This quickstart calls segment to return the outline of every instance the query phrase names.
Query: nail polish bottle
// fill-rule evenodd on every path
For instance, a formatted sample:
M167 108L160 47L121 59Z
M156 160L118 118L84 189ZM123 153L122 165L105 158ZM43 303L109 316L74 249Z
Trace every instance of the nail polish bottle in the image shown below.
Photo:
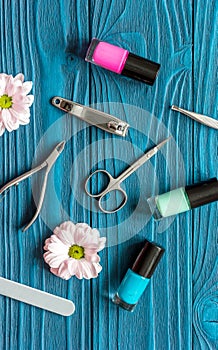
M166 217L188 211L192 209L218 200L218 183L217 178L213 178L206 181L196 184L184 187L179 188L163 194L152 197L147 200L154 218L158 220Z
M165 250L160 246L146 240L143 248L140 252L136 260L131 269L128 270L112 300L114 303L128 311L133 311L138 302L139 299L143 293L147 286Z
M89 62L99 66L116 73L121 74L134 79L144 82L149 85L153 85L160 67L160 64L153 62L149 60L133 54L126 50L122 48L97 39L93 38L87 52L85 60Z

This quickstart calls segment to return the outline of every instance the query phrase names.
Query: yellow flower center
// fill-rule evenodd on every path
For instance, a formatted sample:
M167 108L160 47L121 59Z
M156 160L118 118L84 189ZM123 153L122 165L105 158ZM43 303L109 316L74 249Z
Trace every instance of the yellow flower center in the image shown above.
M84 248L80 246L76 245L73 245L69 248L68 255L71 257L75 259L80 259L84 257Z
M12 97L9 96L5 94L5 95L0 96L0 107L4 109L8 109L12 106L13 102L12 101Z

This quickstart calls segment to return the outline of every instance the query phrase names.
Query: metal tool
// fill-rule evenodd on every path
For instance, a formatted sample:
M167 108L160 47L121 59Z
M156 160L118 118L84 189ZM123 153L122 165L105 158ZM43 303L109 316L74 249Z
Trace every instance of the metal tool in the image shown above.
M12 180L3 187L0 190L0 195L11 187L15 185L17 185L22 181L28 178L42 169L47 167L45 174L41 192L38 205L37 210L33 218L30 222L23 230L24 231L25 231L34 223L38 216L40 212L43 202L45 194L48 176L49 173L52 167L62 152L65 146L66 141L63 141L58 144L57 145L48 157L43 163L27 172L23 174Z
M193 112L191 112L187 110L181 108L174 105L172 105L171 108L172 110L177 111L193 119L198 122L207 126L218 130L218 120L215 119L204 115Z
M116 117L113 116L104 112L99 111L95 109L70 101L61 97L56 96L53 97L51 102L53 106L57 107L65 112L75 116L82 120L103 130L116 135L122 136L126 136L129 125Z
M43 291L21 284L4 278L0 277L0 294L5 296L34 306L64 316L69 316L74 313L75 309L75 305L71 300L65 299Z
M126 204L128 197L125 191L121 188L120 184L140 167L160 150L171 137L169 137L157 145L141 157L126 170L117 178L113 178L109 172L105 170L97 170L90 175L87 179L85 183L85 190L88 195L93 198L97 198L99 207L102 212L107 213L114 213L121 209ZM91 193L88 189L88 185L92 177L98 173L105 174L108 178L108 183L105 189L99 193L95 194ZM107 210L103 208L102 204L102 200L106 199L105 196L113 191L116 191L120 193L122 199L120 204L115 208L111 210Z

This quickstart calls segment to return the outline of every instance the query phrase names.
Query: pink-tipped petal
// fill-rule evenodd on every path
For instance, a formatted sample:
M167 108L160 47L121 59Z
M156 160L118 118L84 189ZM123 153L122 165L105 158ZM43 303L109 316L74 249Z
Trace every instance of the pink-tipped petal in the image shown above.
M71 276L72 278L72 276L69 271L68 266L68 261L63 261L58 270L58 273L59 277L60 277L66 280L70 279Z
M30 113L29 107L28 107L24 104L13 103L13 109L18 113L21 115L23 115L21 114L28 115L29 117Z
M105 247L106 241L106 237L102 237L100 238L99 239L99 244L98 251L100 251L104 249Z
M5 92L5 91L7 84L9 76L7 76L4 74L0 74L0 96L6 93Z
M23 115L17 112L13 109L13 106L10 110L11 116L12 114L14 118L18 118L16 119L18 120L20 125L27 125L30 121L30 114Z
M89 254L86 249L85 252L85 259L90 262L94 263L98 263L100 262L100 258L98 254L93 254L91 253Z
M58 243L61 241L54 235L52 235L52 236L46 239L45 241L45 245L43 249L46 250L48 250L48 248L51 243Z
M93 264L89 262L85 259L81 260L80 261L80 272L85 279L97 278L98 274L94 265L95 264Z
M67 259L68 259L68 256L63 254L64 255L58 255L53 253L47 252L43 255L43 256L46 263L52 268L58 268L61 264L61 263Z
M28 106L29 107L33 104L34 100L34 96L32 95L27 95L29 96L25 96L24 101L23 99L24 104Z
M59 269L60 268L50 268L50 271L55 275L58 277L63 278L61 279L69 280L71 277L70 272L69 274L68 270L64 270L63 272L63 268L60 272Z
M99 274L102 270L102 266L98 263L94 263L93 265L97 274Z
M30 81L26 81L28 82L24 82L22 88L23 95L24 94L26 95L31 91L32 87L32 82Z
M69 249L70 248L62 243L51 243L49 244L48 245L48 249L49 251L58 255L63 254L68 254Z
M5 127L3 123L4 122L0 122L0 136L2 136L3 135L5 131Z
M71 221L67 221L62 224L61 225L60 227L56 227L54 230L54 232L63 243L66 244L72 245L75 244L74 235L75 230L75 226Z
M72 275L70 276L74 276L76 274L78 267L78 260L71 258L69 258L68 263L68 267L69 273Z
M78 261L77 265L77 269L75 273L75 275L78 279L82 279L83 278L83 274L80 261Z
M6 129L10 132L14 130L15 129L17 129L19 124L18 124L16 120L15 119L15 123L13 120L11 114L8 109L3 109L2 112L2 120Z
M24 81L24 75L22 73L18 73L14 78L14 81L19 80L22 82Z

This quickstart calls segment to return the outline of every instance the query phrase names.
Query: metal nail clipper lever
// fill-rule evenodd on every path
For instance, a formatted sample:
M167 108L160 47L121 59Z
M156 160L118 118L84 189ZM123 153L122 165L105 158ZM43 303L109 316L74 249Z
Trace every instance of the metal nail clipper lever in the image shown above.
M52 167L64 149L66 141L63 141L58 144L50 154L46 160L38 166L23 174L12 180L0 189L0 195L11 187L15 185L17 185L22 181L30 177L34 174L41 170L41 169L46 168L45 174L44 176L44 180L36 212L33 218L30 222L23 230L24 231L25 231L34 223L38 216L42 207L43 202L45 194L47 183L48 175Z
M171 108L172 110L177 111L193 119L198 122L207 126L218 130L218 120L215 119L204 115L189 111L181 108L174 105L172 105Z
M129 125L116 117L106 113L71 101L60 97L57 96L53 97L51 102L53 106L54 106L65 112L75 116L82 120L103 130L116 135L122 136L126 136Z
M16 282L0 277L0 294L7 297L32 305L63 316L69 316L74 313L75 309L74 303L70 300L60 297L54 295Z

